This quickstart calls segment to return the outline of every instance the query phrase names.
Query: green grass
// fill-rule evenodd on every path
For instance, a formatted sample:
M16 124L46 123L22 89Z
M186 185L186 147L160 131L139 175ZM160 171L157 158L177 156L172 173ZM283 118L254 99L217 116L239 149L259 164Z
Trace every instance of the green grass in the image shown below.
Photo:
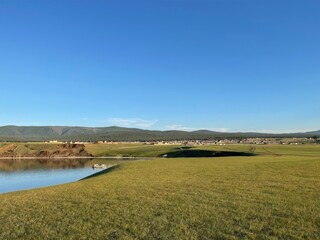
M139 143L135 144L86 144L86 145L85 149L94 156L98 157L103 156L107 156L128 157L156 157L164 154L168 152L174 151L177 147L180 147L180 145L146 145Z
M0 239L205 239L320 239L320 166L319 147L307 146L297 149L285 146L267 146L264 155L249 157L158 159L123 163L112 171L95 177L73 183L33 190L4 194L0 195ZM278 155L267 153L270 151L277 151ZM208 147L216 149L224 146ZM263 153L263 148L255 149ZM237 145L230 148L238 149Z
M320 156L320 145L313 144L307 145L243 145L239 144L237 145L233 145L215 146L217 145L205 146L197 147L197 149L212 150L230 151L234 151L253 152L259 154L266 155L299 156Z

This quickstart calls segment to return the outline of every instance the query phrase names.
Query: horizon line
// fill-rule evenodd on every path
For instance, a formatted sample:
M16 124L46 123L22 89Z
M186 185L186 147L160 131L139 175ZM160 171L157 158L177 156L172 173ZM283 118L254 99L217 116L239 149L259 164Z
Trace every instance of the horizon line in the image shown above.
M202 128L189 130L183 129L162 129L164 130L156 129L151 129L134 127L122 126L113 125L109 126L91 126L69 125L24 125L6 124L8 125L4 125L0 126L0 128L5 127L56 127L85 128L114 128L135 129L149 131L162 131L160 132L171 131L191 132L204 131L209 131L211 132L231 134L234 133L250 133L271 134L300 134L312 132L320 131L320 130L315 129L315 130L311 129L305 130L289 130L279 131L273 130L275 131L263 129L265 130L263 130L235 131L219 131L213 130L209 128Z

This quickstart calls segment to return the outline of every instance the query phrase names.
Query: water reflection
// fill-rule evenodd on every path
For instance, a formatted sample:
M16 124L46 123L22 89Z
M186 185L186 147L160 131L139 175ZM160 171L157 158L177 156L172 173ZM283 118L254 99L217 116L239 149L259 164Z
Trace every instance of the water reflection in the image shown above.
M39 169L67 169L82 168L86 167L91 166L98 163L102 163L106 164L107 163L111 164L114 163L118 163L125 160L113 159L87 159L89 158L83 159L78 158L76 159L50 159L0 159L0 171L8 172L21 171L25 171Z
M90 175L102 170L104 169L94 169L91 167L95 164L104 164L109 167L118 164L126 160L114 159L82 159L77 159L0 159L0 193L10 192L15 191L55 185L79 180Z
M0 161L0 171L12 172L15 171L22 171L38 169L47 169L45 168L54 169L75 168L82 168L86 166L86 164L91 160L89 159L7 159L3 159L1 160Z

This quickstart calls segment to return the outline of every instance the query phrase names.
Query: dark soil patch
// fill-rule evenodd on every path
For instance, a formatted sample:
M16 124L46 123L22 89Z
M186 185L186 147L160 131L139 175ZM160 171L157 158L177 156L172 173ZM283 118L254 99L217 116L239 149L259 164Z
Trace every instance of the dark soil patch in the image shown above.
M161 157L172 158L194 157L219 157L238 156L253 156L256 154L252 153L245 152L225 151L218 151L200 150L181 150L177 151L169 152L168 153L161 155Z

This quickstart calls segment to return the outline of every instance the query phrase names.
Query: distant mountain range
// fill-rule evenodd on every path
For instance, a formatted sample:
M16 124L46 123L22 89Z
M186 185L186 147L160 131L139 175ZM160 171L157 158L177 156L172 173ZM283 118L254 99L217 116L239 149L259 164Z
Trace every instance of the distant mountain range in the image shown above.
M12 125L0 127L0 141L46 141L50 140L73 141L95 141L99 140L120 141L145 141L168 140L212 140L222 138L236 138L259 137L305 137L320 136L320 130L311 132L283 134L272 134L248 132L229 133L223 132L217 132L206 130L200 130L191 132L174 130L168 131L145 130L141 129L117 127L116 126L108 127L79 127L57 126L15 126Z

